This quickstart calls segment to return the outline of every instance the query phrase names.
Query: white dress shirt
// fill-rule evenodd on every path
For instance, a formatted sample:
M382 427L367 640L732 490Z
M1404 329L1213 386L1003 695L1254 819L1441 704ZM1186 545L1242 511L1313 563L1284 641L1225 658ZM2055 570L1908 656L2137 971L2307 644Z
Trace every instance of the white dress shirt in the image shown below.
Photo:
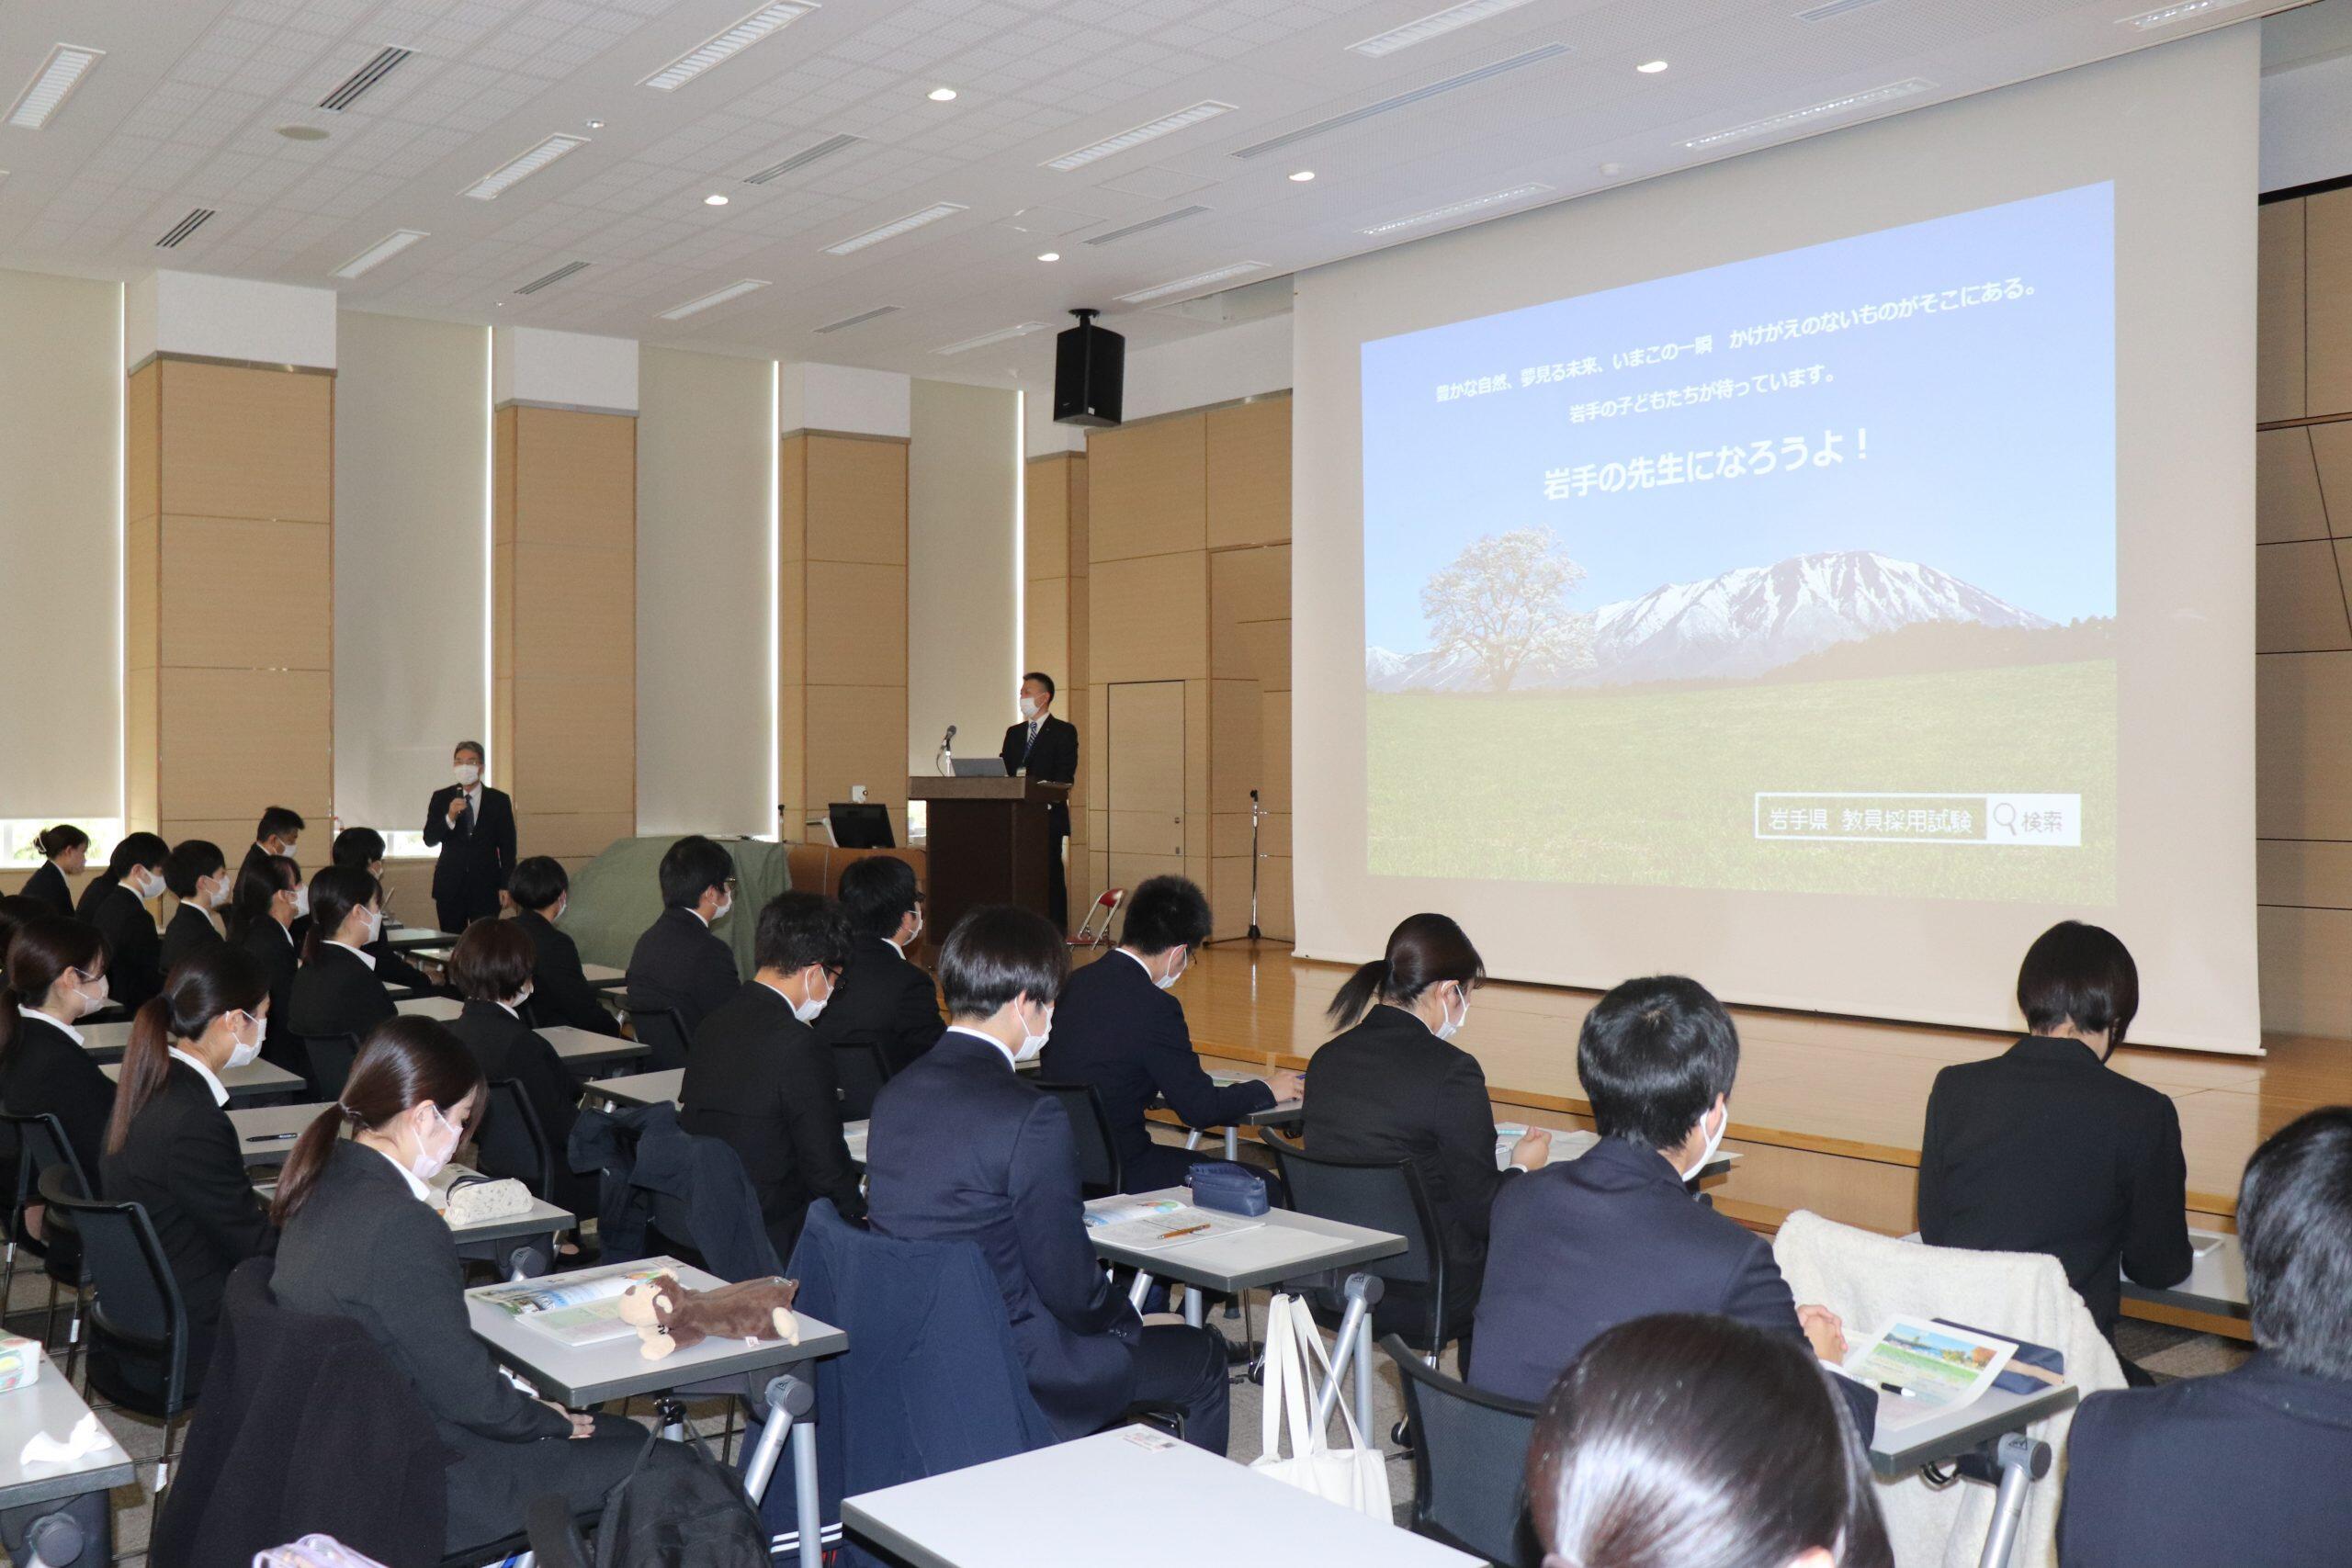
M225 1107L229 1100L229 1093L220 1078L209 1066L198 1057L175 1046L168 1048L168 1055L190 1066L206 1083L217 1105Z

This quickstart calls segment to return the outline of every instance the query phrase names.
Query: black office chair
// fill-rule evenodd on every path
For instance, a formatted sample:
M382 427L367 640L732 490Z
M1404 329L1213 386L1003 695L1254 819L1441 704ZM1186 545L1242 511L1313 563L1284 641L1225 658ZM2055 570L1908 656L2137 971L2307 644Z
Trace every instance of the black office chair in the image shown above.
M191 1403L187 1374L188 1331L185 1303L150 1217L140 1202L92 1201L64 1190L65 1172L54 1167L43 1179L41 1191L52 1209L69 1214L81 1238L94 1298L88 1320L90 1337L85 1381L119 1406L164 1421L165 1430L154 1490L166 1487L180 1416Z
M649 1047L649 1055L641 1071L659 1071L683 1068L685 1065L690 1036L681 1015L675 1009L629 1005L626 1007L635 1038Z
M1034 1086L1060 1102L1068 1115L1076 1142L1082 1196L1090 1199L1115 1194L1125 1190L1123 1165L1113 1141L1108 1117L1097 1089L1090 1084L1040 1083Z
M1433 1370L1396 1335L1389 1334L1379 1342L1400 1373L1408 1424L1418 1436L1412 1450L1415 1484L1410 1526L1415 1532L1507 1568L1536 1568L1544 1555L1527 1529L1523 1472L1539 1405L1478 1390Z
M16 1148L14 1182L6 1222L6 1264L0 1264L0 1310L10 1301L19 1244L42 1264L51 1281L43 1337L44 1346L53 1337L60 1286L74 1290L77 1324L86 1280L79 1241L70 1216L47 1214L41 1236L31 1236L26 1226L26 1212L40 1201L42 1179L52 1169L63 1169L71 1184L65 1190L83 1197L94 1190L55 1114L21 1115L0 1111L0 1125L7 1128ZM79 1347L77 1335L69 1337L67 1373L71 1375L71 1359Z
M874 1042L840 1042L833 1043L831 1061L835 1071L842 1118L844 1122L870 1120L876 1096L891 1073L881 1047Z
M554 1154L535 1110L516 1079L490 1080L484 1111L473 1133L479 1169L485 1175L520 1179L539 1199L553 1202L557 1175Z
M359 1050L357 1036L349 1032L317 1035L298 1035L296 1039L307 1065L308 1090L320 1102L339 1100Z

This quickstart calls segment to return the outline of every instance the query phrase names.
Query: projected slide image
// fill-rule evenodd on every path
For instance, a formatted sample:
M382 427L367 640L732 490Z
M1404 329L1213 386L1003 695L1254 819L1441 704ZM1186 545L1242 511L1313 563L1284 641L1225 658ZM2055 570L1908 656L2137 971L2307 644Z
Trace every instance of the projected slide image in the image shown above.
M2102 184L1369 343L1363 348L1368 869L1388 874L2101 903L2113 901L2117 754L2112 196Z

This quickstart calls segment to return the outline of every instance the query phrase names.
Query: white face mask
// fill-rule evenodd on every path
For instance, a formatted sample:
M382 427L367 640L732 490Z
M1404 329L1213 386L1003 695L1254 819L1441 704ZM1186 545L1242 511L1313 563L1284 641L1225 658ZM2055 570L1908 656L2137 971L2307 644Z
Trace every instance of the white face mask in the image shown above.
M515 995L510 1005L518 1010L528 1002L535 991L535 986L527 984Z
M241 1068L251 1064L260 1053L264 1030L262 1023L250 1013L238 1015L254 1025L254 1037L248 1042L241 1031L232 1035L234 1045L224 1067L231 1069Z
M923 928L923 920L919 908L913 915L913 924L898 944L902 950L913 946L920 937Z
M1155 986L1163 990L1170 989L1176 984L1189 966L1189 957L1187 959L1175 964L1165 974L1155 977Z
M1706 1136L1702 1151L1692 1165L1679 1173L1685 1182L1696 1178L1715 1156L1728 1126L1728 1113L1726 1105L1713 1132ZM1705 1127L1705 1115L1702 1115L1701 1126ZM1713 1114L1712 1110L1705 1114Z
M308 916L310 906L309 896L307 886L299 886L292 890L294 918L299 919Z
M1039 705L1035 699L1023 695L1019 700L1019 709L1023 720L1035 720L1039 711Z
M1442 1040L1451 1040L1465 1025L1469 1010L1465 995L1462 999L1462 1010L1458 1019L1454 1014L1450 1001L1444 1004L1445 1010L1442 1020L1433 1032Z
M477 764L468 763L458 763L454 766L454 775L460 785L469 789L480 781L481 769Z
M103 973L94 978L84 978L76 972L80 987L74 1017L85 1017L102 1010L107 1006L110 994L110 982Z
M364 947L375 942L380 931L382 916L379 911L373 909L360 910L363 919L355 946Z
M715 910L711 918L711 924L715 925L718 920L726 919L731 912L733 900L729 897L721 902Z
M1041 1053L1050 1036L1053 1010L1050 1007L1046 1009L1043 1021L1037 1032L1024 1032L1023 1042L1015 1055L1016 1064L1035 1060Z
M420 1180L428 1181L448 1163L462 1141L462 1135L458 1128L448 1122L437 1107L432 1107L434 1120L447 1135L447 1141L437 1153L433 1152L420 1134L417 1153L411 1159L409 1168Z
M142 901L152 900L162 897L166 890L165 881L159 872L149 871L143 874L137 882L131 885L134 895Z
M795 1006L794 1015L797 1021L806 1024L814 1022L824 1010L831 998L833 987L829 984L826 994L820 997L812 995L806 1000Z
M203 900L207 907L214 909L226 908L232 900L233 887L232 879L224 874L209 894L205 896Z

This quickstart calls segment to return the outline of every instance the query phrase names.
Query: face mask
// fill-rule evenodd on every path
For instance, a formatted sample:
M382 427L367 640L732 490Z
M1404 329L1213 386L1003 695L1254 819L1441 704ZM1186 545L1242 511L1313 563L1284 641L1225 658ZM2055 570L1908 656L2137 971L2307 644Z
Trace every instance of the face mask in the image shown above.
M1691 1166L1679 1173L1683 1180L1688 1181L1696 1178L1714 1157L1728 1126L1727 1106L1713 1133L1706 1136L1702 1151ZM1701 1126L1704 1126L1704 1116Z
M306 886L299 886L292 890L294 918L300 919L308 916L310 906L309 894Z
M1434 1032L1440 1040L1451 1040L1466 1023L1468 1010L1466 997L1464 997L1461 1017L1455 1018L1450 1002L1446 1006L1442 1020Z
M469 788L477 783L481 776L481 769L477 764L460 763L455 766L454 773L458 783L462 786Z
M527 984L516 994L510 1005L519 1010L528 1002L535 991L535 986Z
M824 1010L831 998L832 987L829 985L827 994L822 997L813 997L794 1007L794 1015L797 1021L805 1023L813 1023Z
M166 890L166 884L160 873L147 872L133 886L134 895L143 901L152 900L160 897Z
M379 911L373 909L365 910L365 922L358 945L363 947L374 942L380 934L382 917Z
M718 920L726 919L731 912L732 901L730 897L721 902L711 918L711 923L715 925Z
M1155 978L1155 986L1163 990L1170 989L1175 985L1189 966L1189 960L1170 968L1169 972Z
M262 1028L250 1013L239 1015L255 1025L254 1038L248 1042L241 1032L232 1035L234 1042L233 1049L225 1066L229 1069L240 1068L249 1065L259 1055L262 1041Z
M1034 720L1039 710L1039 706L1035 700L1024 695L1019 699L1019 708L1023 720Z
M1035 1060L1041 1053L1050 1035L1052 1021L1052 1008L1046 1009L1043 1024L1038 1032L1024 1032L1023 1043L1015 1056L1016 1064Z
M76 1017L87 1016L100 1010L107 1005L110 993L110 982L104 974L92 978L81 978L77 970L77 978L81 980L80 998Z
M218 909L227 908L232 901L233 891L231 880L225 874L204 901L209 908Z
M417 1154L412 1157L409 1168L420 1180L428 1181L444 1168L454 1155L462 1140L462 1135L442 1114L437 1107L433 1107L434 1118L447 1134L447 1141L437 1153L431 1152L421 1136Z

